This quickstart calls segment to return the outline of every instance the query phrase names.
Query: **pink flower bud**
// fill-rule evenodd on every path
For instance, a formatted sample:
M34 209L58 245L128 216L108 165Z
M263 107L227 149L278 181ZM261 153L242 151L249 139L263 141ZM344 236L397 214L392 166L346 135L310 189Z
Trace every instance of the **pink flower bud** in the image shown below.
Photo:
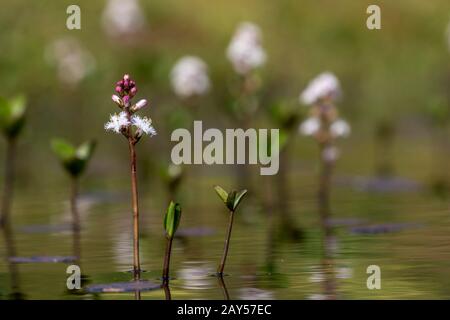
M147 106L148 102L146 99L142 99L140 100L134 105L133 110L135 112Z
M127 74L126 73L123 77L124 82L125 81L128 81L130 78L131 77Z
M131 88L130 93L133 97L137 92L137 89L138 88L135 87Z
M112 98L113 102L114 102L120 106L124 105L123 104L122 100L116 95L112 95Z
M122 91L122 87L120 86L116 86L115 90L117 93L121 93Z
M128 104L130 100L130 97L127 95L126 94L123 98L123 100L124 104Z

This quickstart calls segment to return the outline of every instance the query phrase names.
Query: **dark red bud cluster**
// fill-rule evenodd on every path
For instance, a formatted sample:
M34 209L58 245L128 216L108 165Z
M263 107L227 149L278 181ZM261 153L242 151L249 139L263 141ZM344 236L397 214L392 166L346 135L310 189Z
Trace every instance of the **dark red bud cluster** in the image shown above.
M135 81L131 79L129 75L127 74L125 75L124 75L122 80L118 81L116 84L115 90L120 96L125 104L129 103L130 100L136 95L137 91L137 89Z

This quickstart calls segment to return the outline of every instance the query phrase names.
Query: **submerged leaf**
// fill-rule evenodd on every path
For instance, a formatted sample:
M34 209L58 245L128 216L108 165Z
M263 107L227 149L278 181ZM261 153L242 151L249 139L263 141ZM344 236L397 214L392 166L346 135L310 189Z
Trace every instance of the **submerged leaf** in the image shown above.
M166 232L167 237L172 239L179 225L181 218L181 206L177 203L173 203L175 202L171 201L164 219L164 228Z

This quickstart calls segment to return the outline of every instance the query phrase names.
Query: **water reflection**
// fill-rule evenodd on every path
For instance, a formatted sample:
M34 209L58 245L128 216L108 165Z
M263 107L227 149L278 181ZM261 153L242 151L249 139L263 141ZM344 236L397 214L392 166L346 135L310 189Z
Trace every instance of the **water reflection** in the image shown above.
M190 290L204 290L214 288L213 279L210 275L214 273L214 268L210 265L205 262L200 261L192 262L188 262L190 261L184 263L185 266L181 268L178 272L178 278L182 280L182 288Z
M17 300L18 299L24 299L25 295L21 292L20 287L20 279L19 268L18 264L14 263L11 258L15 257L17 253L16 250L14 235L13 230L9 221L5 221L7 222L3 225L2 231L4 238L6 250L5 257L6 263L8 267L10 278L10 288L11 286L9 297L11 299Z
M224 300L230 300L230 298L229 293L224 280L223 276L217 276L219 286L221 289L223 294Z

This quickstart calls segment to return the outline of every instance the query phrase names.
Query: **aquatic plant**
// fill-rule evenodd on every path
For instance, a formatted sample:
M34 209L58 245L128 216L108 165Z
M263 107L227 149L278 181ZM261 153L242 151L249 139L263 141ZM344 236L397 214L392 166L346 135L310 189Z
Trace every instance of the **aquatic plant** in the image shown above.
M226 238L225 240L224 249L221 261L217 271L218 276L223 276L223 273L228 253L233 223L235 213L244 196L247 194L247 190L235 191L234 190L229 193L219 186L215 186L214 188L216 192L223 202L228 209L230 214L229 215L229 221Z
M166 247L162 278L164 283L168 283L169 279L169 274L170 260L173 238L174 240L175 233L179 225L181 218L182 211L180 205L171 201L167 210L164 220L163 227L164 225L166 240L167 240Z
M335 105L335 101L341 94L341 90L339 81L335 75L329 72L325 72L314 78L300 96L300 101L306 105L310 105L310 117L301 123L299 130L301 134L314 137L319 146L321 163L321 171L320 175L318 196L320 213L323 223L326 223L329 213L329 198L330 182L333 168L338 155L338 151L335 145L336 138L348 136L351 129L347 122L338 117L338 111Z
M6 151L6 156L4 174L5 178L1 202L0 223L0 227L2 227L8 222L13 194L14 174L14 168L16 153L17 138L22 131L25 123L26 115L26 100L23 94L10 99L6 99L0 96L0 130L4 136L7 144Z
M115 89L116 93L112 97L113 102L117 104L121 111L110 116L110 121L105 124L105 130L114 132L114 133L123 135L127 140L129 148L130 158L131 179L132 199L133 223L133 272L135 280L139 280L141 271L140 267L139 248L139 210L138 197L137 174L137 160L135 147L145 133L150 136L156 135L156 131L152 125L151 119L146 117L139 117L136 113L147 106L147 100L143 99L134 104L131 102L137 93L137 89L135 81L131 79L129 75L125 74L121 80L116 83Z
M51 141L51 146L54 152L57 156L66 172L71 176L71 193L70 202L72 217L72 226L74 237L74 255L81 260L80 229L80 218L77 206L77 202L79 190L79 178L85 170L88 163L91 158L96 146L96 142L92 140L83 143L77 147L70 143L60 138L56 138Z

